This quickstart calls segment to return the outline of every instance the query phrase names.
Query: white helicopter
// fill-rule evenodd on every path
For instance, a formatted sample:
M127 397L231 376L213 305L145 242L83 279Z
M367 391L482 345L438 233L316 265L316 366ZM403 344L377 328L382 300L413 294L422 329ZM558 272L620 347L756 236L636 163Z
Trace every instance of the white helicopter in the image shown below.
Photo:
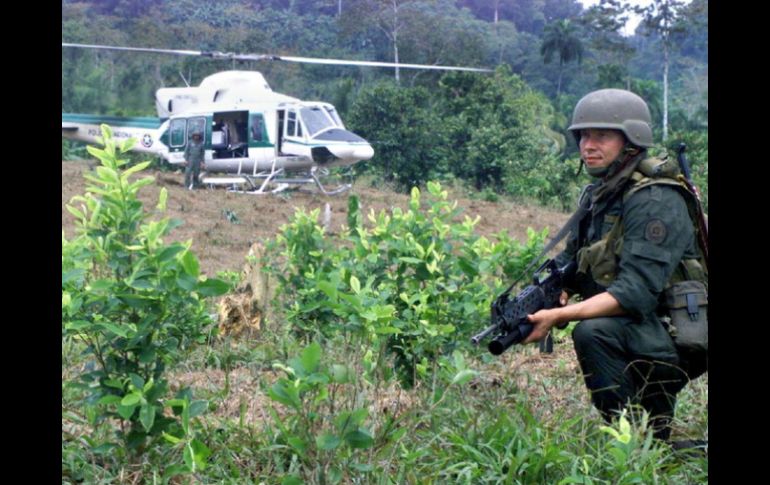
M62 137L94 144L101 133L100 124L110 125L116 138L136 138L134 151L161 156L172 165L184 165L184 148L193 133L202 134L205 147L205 173L201 174L201 183L209 185L230 185L234 191L258 194L281 191L292 185L314 183L326 196L349 190L351 184L343 184L333 190L326 190L318 176L328 175L330 167L349 166L372 157L375 151L366 140L346 129L334 107L329 103L304 101L272 91L261 73L253 71L224 71L205 77L198 87L165 88L157 89L155 99L158 118L126 118L62 113ZM323 64L485 72L490 69L449 66L440 66L279 56L62 43L62 47L156 53L234 60L253 61L265 60Z

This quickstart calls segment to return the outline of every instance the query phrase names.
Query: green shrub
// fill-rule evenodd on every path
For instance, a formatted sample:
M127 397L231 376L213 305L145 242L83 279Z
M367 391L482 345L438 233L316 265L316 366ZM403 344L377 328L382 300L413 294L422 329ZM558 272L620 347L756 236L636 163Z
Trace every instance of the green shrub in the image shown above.
M285 406L287 410L283 417L271 408L271 414L276 425L271 441L283 447L285 451L272 453L278 472L293 474L300 470L311 471L318 483L330 482L337 483L345 471L362 472L372 468L366 464L366 456L362 451L375 445L371 431L364 426L369 411L344 397L350 397L345 388L355 386L354 370L346 364L324 365L321 361L321 346L317 343L313 343L303 350L299 356L290 360L287 365L276 363L275 367L287 374L272 385L268 392L271 399ZM343 397L341 399L329 399L330 394ZM299 463L293 463L298 457Z
M205 409L205 402L193 401L189 390L182 390L174 400L165 400L169 390L164 373L167 366L180 358L186 348L205 341L207 328L212 323L206 311L205 298L225 293L230 288L225 282L200 275L198 260L190 250L191 242L165 244L161 238L181 222L167 219L150 220L137 196L139 189L153 182L151 176L133 180L132 176L147 167L149 161L126 168L126 160L118 158L134 143L129 139L117 147L108 126L102 125L104 150L88 146L88 151L102 162L93 172L85 175L88 183L85 196L75 196L67 209L77 220L77 234L71 241L62 236L62 337L82 344L86 364L75 382L67 383L70 388L78 390L95 427L116 419L119 427L115 434L131 452L138 454L162 436L184 448L184 457L190 469L202 466L206 451L205 446L194 438L189 420ZM118 447L111 439L104 443L88 443L103 451ZM157 211L164 211L167 196L164 188L160 194ZM181 416L179 420L163 412L167 407Z
M495 244L473 232L476 221L466 216L464 222L455 222L459 215L458 204L447 202L447 194L438 183L428 182L429 200L423 209L420 191L414 187L407 211L396 208L389 213L368 214L368 227L363 224L356 198L350 198L349 229L332 242L317 224L318 210L308 213L299 208L292 221L284 226L271 251L280 251L285 263L272 269L278 279L280 299L289 309L286 314L289 323L300 336L318 335L328 338L341 333L352 338L367 357L373 371L387 373L380 364L390 357L402 386L412 387L417 379L433 375L439 357L467 345L470 336L487 321L489 304L497 291L536 255L546 234L531 232L527 245L521 245L501 232Z

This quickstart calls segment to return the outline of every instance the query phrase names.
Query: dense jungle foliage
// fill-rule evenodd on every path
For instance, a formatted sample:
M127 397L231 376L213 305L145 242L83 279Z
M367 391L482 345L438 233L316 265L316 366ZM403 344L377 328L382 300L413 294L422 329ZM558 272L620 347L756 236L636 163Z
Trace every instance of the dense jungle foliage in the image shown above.
M566 209L573 208L576 194L588 177L574 175L579 166L574 140L566 130L576 101L590 90L608 87L628 88L644 97L651 107L656 141L669 150L686 140L695 177L707 206L708 128L708 0L655 0L656 11L650 12L632 37L619 34L629 13L623 1L604 0L588 10L575 0L323 0L224 0L210 3L194 0L90 1L62 1L62 41L76 43L292 55L394 62L396 52L400 62L486 67L496 69L494 74L451 74L401 69L396 76L393 69L220 61L162 55L62 49L62 111L132 116L154 116L154 91L160 87L194 85L213 72L229 69L261 70L274 90L308 100L320 99L335 104L349 128L365 137L375 147L375 158L355 168L356 173L368 172L404 192L429 180L456 181L489 197L502 194ZM664 52L668 52L668 110L664 105ZM666 22L660 21L666 5L676 14ZM63 152L85 153L63 142ZM662 139L664 110L667 118L666 141Z

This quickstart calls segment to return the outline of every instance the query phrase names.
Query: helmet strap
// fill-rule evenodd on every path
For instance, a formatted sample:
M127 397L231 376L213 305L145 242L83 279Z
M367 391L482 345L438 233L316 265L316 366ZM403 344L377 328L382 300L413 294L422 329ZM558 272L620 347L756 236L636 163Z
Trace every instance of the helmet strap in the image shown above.
M629 143L628 144L627 142L622 151L623 155L626 155L626 158L631 158L639 154L641 150L637 147L636 146Z
M582 169L584 165L584 162L581 157L579 160L579 165L577 170L575 174L575 177L578 177L582 171Z

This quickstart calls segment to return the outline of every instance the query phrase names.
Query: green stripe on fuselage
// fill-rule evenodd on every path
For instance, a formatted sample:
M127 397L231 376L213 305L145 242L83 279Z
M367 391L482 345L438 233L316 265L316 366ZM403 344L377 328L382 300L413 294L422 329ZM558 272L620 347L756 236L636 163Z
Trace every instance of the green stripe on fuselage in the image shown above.
M101 115L73 114L69 113L62 113L62 122L66 122L101 125L102 124L119 127L129 127L153 129L159 128L161 124L160 118L148 117L124 117Z

